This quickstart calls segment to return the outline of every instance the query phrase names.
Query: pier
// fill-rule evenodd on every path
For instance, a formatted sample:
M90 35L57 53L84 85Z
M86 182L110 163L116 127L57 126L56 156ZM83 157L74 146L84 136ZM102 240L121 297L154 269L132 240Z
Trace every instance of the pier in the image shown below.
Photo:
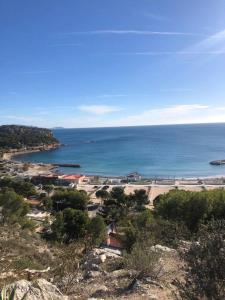
M81 165L79 164L72 164L64 163L66 164L60 163L56 163L52 164L54 167L61 167L76 168L81 168Z

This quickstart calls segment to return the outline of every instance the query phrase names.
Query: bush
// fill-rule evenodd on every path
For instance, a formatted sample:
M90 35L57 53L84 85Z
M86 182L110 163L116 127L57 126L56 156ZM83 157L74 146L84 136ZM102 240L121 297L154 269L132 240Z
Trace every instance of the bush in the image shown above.
M88 227L88 234L90 237L92 247L93 246L99 246L106 238L106 226L104 221L102 217L98 216L97 216L92 219L91 219L89 224Z
M123 246L128 253L130 253L132 249L133 246L137 240L139 236L140 232L134 226L130 226L125 230L125 234L122 236L122 240Z
M146 276L150 277L154 279L158 278L160 274L162 269L159 260L161 256L161 254L150 247L154 245L151 240L138 240L134 245L130 254L125 254L124 259L124 264L127 268L135 273L135 277L136 279L140 279Z
M181 240L187 240L191 239L192 236L186 225L182 222L176 222L169 220L159 219L155 219L152 223L147 226L146 231L145 229L146 234L151 235L152 239L158 244L159 244L170 247L176 248Z
M139 239L151 239L155 243L166 246L171 247L177 247L180 240L186 240L191 238L191 234L185 224L181 222L176 222L159 218L154 217L154 214L150 210L146 209L146 210L130 219L130 224L128 221L128 225L125 230L125 234L122 239L124 247L125 247L126 251L130 252L135 242Z
M0 206L2 207L1 214L1 221L3 224L8 223L14 224L15 223L19 223L24 224L27 219L25 217L29 210L28 205L24 202L23 198L14 192L15 191L8 190L1 194L0 195Z
M51 213L53 205L53 201L52 198L48 197L44 197L42 200L42 203L43 207L46 211L50 211Z
M177 282L182 299L212 299L219 300L224 299L225 291L225 221L213 222L208 226L209 230L207 233L204 229L199 237L199 242L193 244L188 252L183 256L186 263L186 270L185 283Z
M175 221L182 222L193 232L197 232L198 228L202 223L206 223L214 218L215 219L225 219L225 191L221 190L213 190L211 191L196 192L178 191L171 191L167 194L161 196L155 205L155 214L165 219Z
M26 269L36 269L36 270L44 268L43 267L43 266L36 262L32 259L28 257L21 257L14 261L13 265L13 269L14 267L16 271L22 271Z
M75 283L77 283L77 276L80 269L80 264L82 264L83 263L84 255L82 254L84 246L82 243L72 243L72 244L65 246L63 246L60 250L60 252L57 258L58 262L58 263L52 272L54 277L54 281L60 289L61 291L65 293L69 293L74 286Z
M68 208L63 210L63 212L59 212L56 216L56 220L53 222L52 227L53 235L57 240L62 241L67 243L84 237L86 235L88 227L89 221L89 219L87 213L80 210L76 210L71 208Z

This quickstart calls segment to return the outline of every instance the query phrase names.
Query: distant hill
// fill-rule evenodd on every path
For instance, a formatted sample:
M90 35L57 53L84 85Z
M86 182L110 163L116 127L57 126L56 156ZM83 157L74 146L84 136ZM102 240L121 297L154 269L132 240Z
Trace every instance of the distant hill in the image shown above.
M0 126L0 148L3 150L16 149L20 149L28 147L36 147L45 145L58 144L59 144L59 142L53 135L52 131L48 129L43 128L23 126L17 125L4 125Z

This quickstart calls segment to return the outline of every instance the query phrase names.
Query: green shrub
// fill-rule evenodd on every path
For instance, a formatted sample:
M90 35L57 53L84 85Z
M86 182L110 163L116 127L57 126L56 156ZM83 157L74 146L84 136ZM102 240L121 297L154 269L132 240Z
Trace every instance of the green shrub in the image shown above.
M154 244L153 244L151 240L150 239L148 240L138 240L134 245L131 252L124 255L124 264L126 268L134 272L135 273L135 277L136 279L140 279L146 276L150 277L154 279L158 278L160 274L162 269L159 261L162 254L156 251L152 248Z
M191 299L195 300L200 299L220 300L224 299L225 293L225 220L214 222L208 225L208 232L204 229L200 234L199 241L193 244L188 252L183 257L186 264L185 283L178 281L177 285L182 299Z
M39 264L32 259L28 257L21 257L14 261L13 265L13 268L17 269L15 270L17 271L22 271L26 269L36 269L34 270L42 269L43 267L43 266Z
M0 194L0 206L2 207L1 214L2 214L1 221L4 224L8 223L12 224L17 223L24 223L26 217L25 217L29 210L29 209L28 205L24 202L23 198L14 192L15 191L8 190Z
M199 227L202 223L206 223L213 219L225 219L225 191L218 189L219 190L205 191L199 192L177 191L174 190L169 192L170 193L161 196L155 205L155 214L165 219L174 221L178 222L182 222L193 232L197 232Z

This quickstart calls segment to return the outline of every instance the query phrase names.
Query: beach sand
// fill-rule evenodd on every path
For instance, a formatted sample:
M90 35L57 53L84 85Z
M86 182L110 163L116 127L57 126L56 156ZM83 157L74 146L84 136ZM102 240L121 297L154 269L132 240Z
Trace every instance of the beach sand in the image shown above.
M54 167L52 165L48 164L33 164L33 163L25 164L29 167L27 171L24 171L24 175L30 176L45 175L52 174L54 170Z

